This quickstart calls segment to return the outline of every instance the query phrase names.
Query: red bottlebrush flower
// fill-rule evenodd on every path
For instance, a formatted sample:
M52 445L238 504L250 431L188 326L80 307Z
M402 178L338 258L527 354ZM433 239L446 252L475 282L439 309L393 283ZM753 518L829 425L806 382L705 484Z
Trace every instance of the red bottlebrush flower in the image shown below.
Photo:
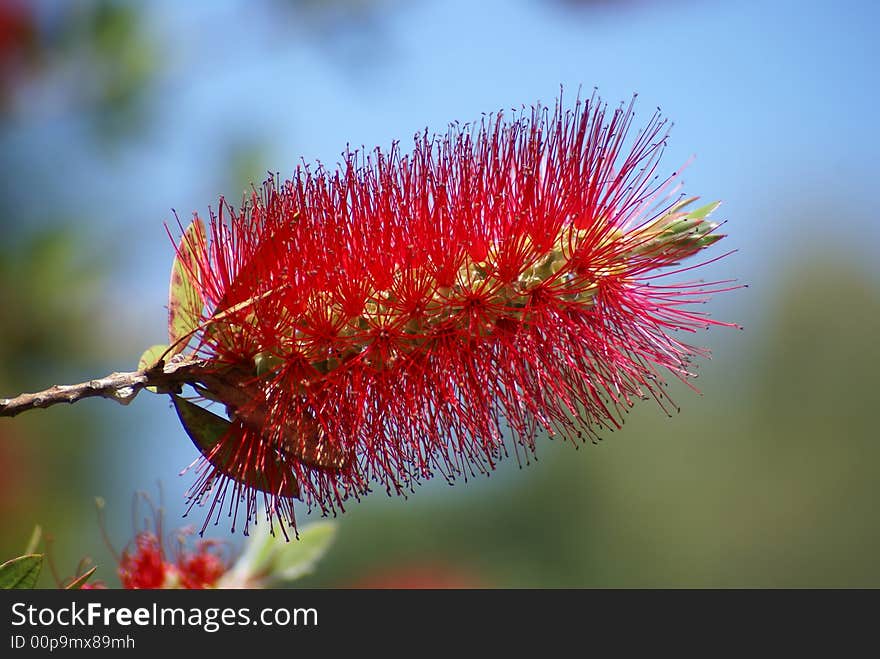
M638 399L653 397L664 405L663 371L687 379L692 357L706 355L673 335L719 323L690 308L721 287L667 283L660 278L686 270L679 262L721 238L706 217L718 204L688 211L692 199L673 198L676 174L660 180L655 174L666 136L666 121L656 114L629 144L633 105L611 110L594 96L566 112L560 100L554 111L538 106L509 120L502 112L473 126L453 125L445 136L416 135L412 152L405 155L396 144L387 152L346 152L337 171L301 166L284 184L271 179L236 211L222 200L207 229L187 231L177 256L195 286L203 309L193 345L207 365L196 389L206 398L224 403L231 422L220 441L206 449L191 495L193 502L210 502L208 517L218 520L228 493L227 514L236 519L243 501L246 531L262 495L271 517L294 524L292 498L332 514L377 483L397 495L438 473L448 480L487 473L511 450L526 460L541 433L578 441L621 426L623 413Z
M152 532L140 532L136 538L134 551L123 551L117 571L124 589L167 589L171 588L198 589L212 588L216 586L220 578L228 569L227 563L217 551L217 542L201 541L196 544L195 550L187 549L184 542L187 532L181 532L176 558L170 559L165 552L162 542Z
M179 556L176 564L180 579L181 587L187 589L202 589L214 587L222 575L227 571L228 567L223 559L212 550L218 545L209 541L200 541L196 546L196 552L182 552Z
M150 531L140 532L135 539L135 550L131 552L127 550L122 553L117 571L124 589L203 589L215 587L221 577L229 568L227 562L218 551L218 543L204 540L197 543L194 550L187 548L185 540L191 531L183 530L178 532L178 546L174 557L168 556L159 538Z
M123 551L118 568L118 572L123 588L128 589L159 589L166 586L167 581L174 578L174 569L173 565L166 563L161 542L153 533L143 532L138 534L135 540L135 550L131 552L127 550Z
M152 517L146 519L143 529L137 533L133 541L119 554L114 548L107 533L103 511L105 504L102 498L96 499L99 523L106 546L116 559L118 575L123 589L203 589L221 587L221 579L232 567L222 550L223 544L209 540L199 540L192 549L187 541L194 532L191 528L178 529L174 534L175 547L170 553L166 548L162 533L164 515L161 507L157 508L145 493L138 493L133 501L136 515L142 502L149 506ZM73 577L61 580L52 560L49 545L52 539L47 537L47 560L58 587L66 589L107 589L106 584L101 580L91 580L99 566L92 566L91 558L82 558ZM31 541L34 545L40 538L41 531L38 526Z
M126 547L119 556L110 542L105 529L103 514L103 500L99 500L98 506L101 529L108 547L117 558L118 564L117 572L123 589L203 589L216 587L220 579L228 570L230 566L222 551L222 545L216 541L200 540L192 548L187 541L194 532L191 528L178 529L173 535L174 547L168 551L162 534L163 522L163 508L156 508L147 496L141 492L135 499L136 510L142 499L148 505L152 515L152 521L148 517L142 530L138 532L132 546Z

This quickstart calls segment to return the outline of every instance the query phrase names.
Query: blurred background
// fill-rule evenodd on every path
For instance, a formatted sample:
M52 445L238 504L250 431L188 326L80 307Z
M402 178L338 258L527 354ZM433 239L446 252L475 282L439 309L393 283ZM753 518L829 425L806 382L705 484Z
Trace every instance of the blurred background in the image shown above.
M458 485L428 484L404 501L376 493L340 517L336 543L314 575L299 583L308 586L880 586L880 444L876 421L880 364L880 225L875 217L879 48L876 43L877 3L866 1L526 0L267 0L208 2L0 1L0 231L0 396L134 368L144 347L165 341L167 285L173 251L162 223L215 207L221 193L234 200L271 170L288 176L300 159L334 164L346 144L386 147L421 130L443 131L447 122L541 101L552 104L562 84L571 99L580 85L614 104L639 92L636 126L658 107L676 122L663 164L668 173L696 154L684 177L687 192L725 201L717 215L728 220L723 247L739 251L704 270L706 279L734 277L751 287L719 296L710 304L713 316L742 323L746 331L714 329L698 338L715 353L696 381L703 395L670 385L682 413L670 419L649 402L636 409L623 430L582 448L544 441L532 466L503 463L492 478ZM182 520L189 477L177 474L197 456L165 398L143 394L128 409L97 399L0 420L0 558L21 554L35 522L54 538L51 554L61 577L72 575L80 558L92 556L104 581L118 583L96 519L93 497L107 499L107 532L118 550L135 535L130 504L135 490L164 491L168 528L202 522L202 510ZM237 545L224 522L206 534Z

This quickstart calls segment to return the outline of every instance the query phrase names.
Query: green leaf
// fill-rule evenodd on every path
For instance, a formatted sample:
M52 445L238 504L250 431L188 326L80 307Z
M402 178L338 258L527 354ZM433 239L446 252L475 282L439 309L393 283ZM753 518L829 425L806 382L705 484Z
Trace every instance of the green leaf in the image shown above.
M207 457L211 454L229 430L232 424L227 420L179 396L171 394L172 400L180 420L186 432L201 453Z
M160 359L169 347L167 344L158 344L152 346L143 352L138 362L138 370L146 370L156 366Z
M276 541L276 549L273 568L271 574L273 578L286 581L297 579L312 572L316 563L322 558L332 544L336 531L336 525L328 520L311 524L300 531L298 541L282 544Z
M157 344L147 349L141 356L138 362L138 370L142 371L156 367L168 348L168 345L162 344ZM153 393L158 393L158 388L154 386L149 386L145 389Z
M701 220L706 218L720 206L722 202L719 200L706 205L687 213L687 217L690 219L696 219Z
M684 233L692 230L703 224L703 221L698 219L693 219L689 217L684 217L669 224L664 230L664 234L672 236L672 235Z
M711 233L701 236L697 242L697 244L700 248L704 248L710 246L726 236L722 234Z
M95 566L83 574L77 577L69 584L64 589L71 590L76 590L81 589L95 572L97 570L97 566Z
M249 587L259 583L271 572L276 545L275 543L276 537L271 534L269 523L263 523L252 526L243 551L234 565L224 577L224 581L229 582L228 586L237 587Z
M284 463L265 464L259 465L251 464L241 465L236 456L240 443L240 436L244 431L240 424L235 424L179 396L172 394L172 399L179 418L186 432L197 448L208 461L227 477L237 482L245 482L250 486L270 494L293 497L298 496L299 488L292 474L288 474L283 487L272 487L272 483L279 483L280 470L285 469Z
M195 255L195 248L205 243L206 238L204 225L200 218L195 218L185 231L173 262L169 290L168 318L169 344L173 346L168 356L170 357L181 352L185 348L189 335L198 327L204 303L192 277L197 274Z
M43 558L43 554L28 554L10 560L0 565L0 589L33 589L40 574Z
M664 215L667 216L683 211L684 208L691 204L699 198L698 196L694 196L680 200L672 206L669 209Z
M286 541L278 535L271 535L270 524L260 524L253 527L244 551L230 571L224 577L225 587L260 587L269 582L279 582L295 580L312 572L316 564L328 550L335 536L336 524L330 521L323 521L311 524L300 531L298 540Z

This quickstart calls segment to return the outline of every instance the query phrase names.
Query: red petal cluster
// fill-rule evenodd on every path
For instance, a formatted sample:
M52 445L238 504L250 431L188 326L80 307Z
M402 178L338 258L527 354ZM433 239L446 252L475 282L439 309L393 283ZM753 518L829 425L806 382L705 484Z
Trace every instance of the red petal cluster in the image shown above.
M270 180L237 211L223 201L212 216L207 238L189 246L196 254L193 276L206 303L197 350L238 393L223 398L234 422L223 447L224 465L204 461L192 498L213 501L209 517L224 510L235 517L243 500L249 522L261 494L270 505L269 512L293 524L292 497L331 514L378 483L390 493L403 493L421 480L440 474L448 480L490 472L509 451L527 458L540 434L578 441L621 426L623 413L638 399L652 397L663 403L662 372L688 377L690 357L705 353L674 338L673 332L718 324L691 308L713 290L693 284L665 285L659 279L695 248L644 249L647 227L673 206L674 175L659 179L655 170L666 139L666 121L657 114L629 141L633 105L610 108L595 97L551 110L539 106L508 117L502 112L473 125L452 125L444 136L417 135L409 155L398 147L366 153L347 149L337 170L303 165L285 182Z
M208 541L199 541L194 551L188 550L182 543L175 558L169 559L159 538L150 531L142 531L135 539L135 547L133 551L126 550L122 553L117 571L124 589L159 589L168 588L201 589L214 587L228 568L223 559L214 551L217 545Z
M135 548L133 552L127 550L123 551L118 568L118 572L123 588L128 589L163 589L170 566L165 562L163 549L160 541L154 534L147 532L142 532L135 538Z

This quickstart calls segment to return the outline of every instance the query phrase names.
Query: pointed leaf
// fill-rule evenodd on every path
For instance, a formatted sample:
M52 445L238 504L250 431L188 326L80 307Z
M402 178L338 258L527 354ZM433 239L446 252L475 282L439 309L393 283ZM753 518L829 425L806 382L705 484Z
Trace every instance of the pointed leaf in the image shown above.
M173 263L169 289L168 319L169 343L174 348L168 353L170 357L182 351L187 343L187 338L198 326L204 304L193 277L196 272L195 247L205 244L206 237L204 225L200 218L195 218L184 232Z
M297 579L313 571L316 564L326 552L334 539L336 526L334 522L326 521L312 524L300 531L298 540L287 541L278 535L272 535L270 525L262 524L254 526L242 553L232 568L223 576L220 587L225 588L263 588L269 585Z
M138 370L142 371L150 369L158 365L160 359L164 356L169 345L163 344L157 344L147 349L141 356L138 362ZM158 393L158 388L154 386L149 386L145 389L153 393Z
M146 370L156 366L160 359L169 347L167 344L158 344L152 346L143 352L138 362L138 370Z
M0 565L0 589L33 589L40 574L43 558L43 554L28 554L10 560Z
M311 524L300 531L298 541L287 543L276 542L276 550L274 558L274 564L270 575L273 579L288 581L296 579L312 572L316 564L328 550L334 539L336 531L336 525L328 520Z
M672 206L669 209L665 214L666 216L682 211L686 207L691 204L700 198L697 196L687 198L683 199L677 202Z
M81 589L95 572L97 570L97 566L95 566L83 574L77 577L66 586L65 589L70 590L76 590Z
M211 454L233 425L231 422L191 402L180 396L172 395L172 400L180 420L185 430L200 452L207 457Z
M272 535L269 524L257 524L252 527L243 551L233 566L223 577L225 584L220 587L253 587L261 583L272 570L273 558L276 547L275 541L276 537Z
M679 234L687 232L700 226L704 222L701 220L688 217L683 217L673 222L664 230L664 234L669 235Z
M299 493L298 485L289 468L281 459L271 464L240 464L235 460L246 431L240 422L233 423L179 396L172 394L172 399L179 418L187 434L204 457L225 476L237 482L241 482L256 489L270 494L288 497L296 497Z
M687 218L701 220L706 218L720 206L722 202L719 200L706 205L687 213Z
M726 235L722 234L711 233L701 236L697 243L700 248L704 248L709 246L721 240Z

